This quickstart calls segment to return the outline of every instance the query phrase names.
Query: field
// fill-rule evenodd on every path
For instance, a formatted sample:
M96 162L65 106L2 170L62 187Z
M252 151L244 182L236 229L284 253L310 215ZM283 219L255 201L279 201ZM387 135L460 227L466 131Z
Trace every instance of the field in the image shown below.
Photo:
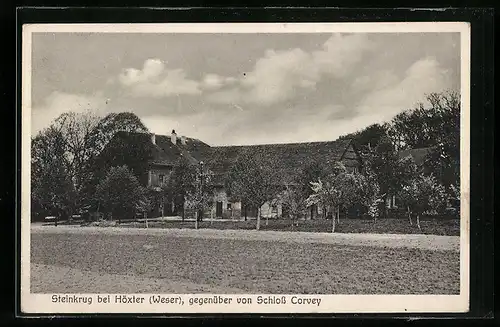
M340 223L337 223L335 232L341 233L409 234L443 235L456 236L460 235L460 221L457 219L422 219L420 231L414 221L412 226L406 219L380 219L376 222L368 219L341 219ZM266 219L262 219L260 230L285 231L320 232L331 232L332 226L332 221L323 219L305 220L298 221L298 226L292 226L291 220L283 219L269 219L266 226ZM253 219L246 221L226 221L216 220L212 222L207 220L203 221L199 224L199 228L247 230L255 229L257 222ZM148 228L185 228L194 229L194 221L162 221L148 223ZM124 227L145 227L145 222L131 222L119 224Z
M217 237L218 233L226 231L206 231L211 237L188 237L181 233L163 233L159 230L120 232L127 229L118 228L118 232L107 232L107 228L99 228L102 232L79 232L85 228L75 227L71 233L56 232L57 227L40 227L49 229L44 232L31 232L31 282L32 292L113 292L192 292L247 293L362 294L459 294L459 251L430 250L397 246L358 246L322 243L311 238L301 242L292 238L313 233L280 233L291 237L291 241L271 241L257 238ZM240 234L258 235L273 234L239 230Z

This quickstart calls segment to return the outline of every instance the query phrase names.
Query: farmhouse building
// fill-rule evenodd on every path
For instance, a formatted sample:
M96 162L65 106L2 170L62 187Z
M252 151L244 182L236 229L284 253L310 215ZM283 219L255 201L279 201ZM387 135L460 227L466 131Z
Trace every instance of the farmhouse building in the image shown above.
M202 160L214 174L214 183L215 188L213 206L210 214L222 218L238 218L244 215L249 217L256 216L257 209L246 206L228 196L224 186L226 177L232 166L243 152L262 155L279 162L279 175L294 178L307 165L317 161L327 164L340 161L351 171L361 170L362 165L361 158L352 141L348 139L324 142L319 142L239 146L210 146L200 140L178 135L174 129L170 135L162 135L142 133L122 132L117 133L106 148L117 148L118 152L123 152L123 156L132 156L133 169L143 185L159 189L168 178L180 158L184 157L192 163L199 164ZM164 206L164 215L179 215L184 213L184 208L178 206L173 199L168 199ZM280 203L276 205L265 204L261 209L262 216L280 216L284 213ZM147 151L129 151L130 145L139 145ZM313 207L310 212L311 217L322 212L319 208ZM112 162L117 158L108 156L106 160ZM152 215L158 214L158 207Z

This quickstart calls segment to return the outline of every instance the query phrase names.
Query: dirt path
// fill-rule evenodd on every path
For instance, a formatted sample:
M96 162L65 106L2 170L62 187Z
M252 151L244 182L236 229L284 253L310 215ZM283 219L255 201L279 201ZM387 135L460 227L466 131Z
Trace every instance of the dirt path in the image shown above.
M71 234L71 233L82 234L135 235L168 235L174 237L207 238L224 239L256 240L290 242L331 244L357 246L372 246L397 248L401 247L416 248L427 250L437 250L460 251L460 237L456 236L451 236L395 234L356 234L297 232L264 231L246 230L188 229L155 229L111 227L47 226L33 225L31 228L31 233L58 233Z

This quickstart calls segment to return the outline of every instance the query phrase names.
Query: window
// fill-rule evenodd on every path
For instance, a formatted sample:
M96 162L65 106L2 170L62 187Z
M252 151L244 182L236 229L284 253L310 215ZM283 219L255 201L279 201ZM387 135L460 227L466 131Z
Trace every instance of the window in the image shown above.
M231 210L232 208L232 204L231 203L227 203L227 210Z
M165 175L161 174L159 176L159 181L160 185L164 183L164 176Z

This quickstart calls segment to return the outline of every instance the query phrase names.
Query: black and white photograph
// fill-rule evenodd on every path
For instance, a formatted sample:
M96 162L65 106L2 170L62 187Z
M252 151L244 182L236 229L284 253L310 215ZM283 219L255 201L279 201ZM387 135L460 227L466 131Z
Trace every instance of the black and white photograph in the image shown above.
M21 304L24 312L166 312L241 312L464 312L468 311L469 235L469 31L467 23L435 23L239 24L96 24L28 25L23 27L22 259Z

